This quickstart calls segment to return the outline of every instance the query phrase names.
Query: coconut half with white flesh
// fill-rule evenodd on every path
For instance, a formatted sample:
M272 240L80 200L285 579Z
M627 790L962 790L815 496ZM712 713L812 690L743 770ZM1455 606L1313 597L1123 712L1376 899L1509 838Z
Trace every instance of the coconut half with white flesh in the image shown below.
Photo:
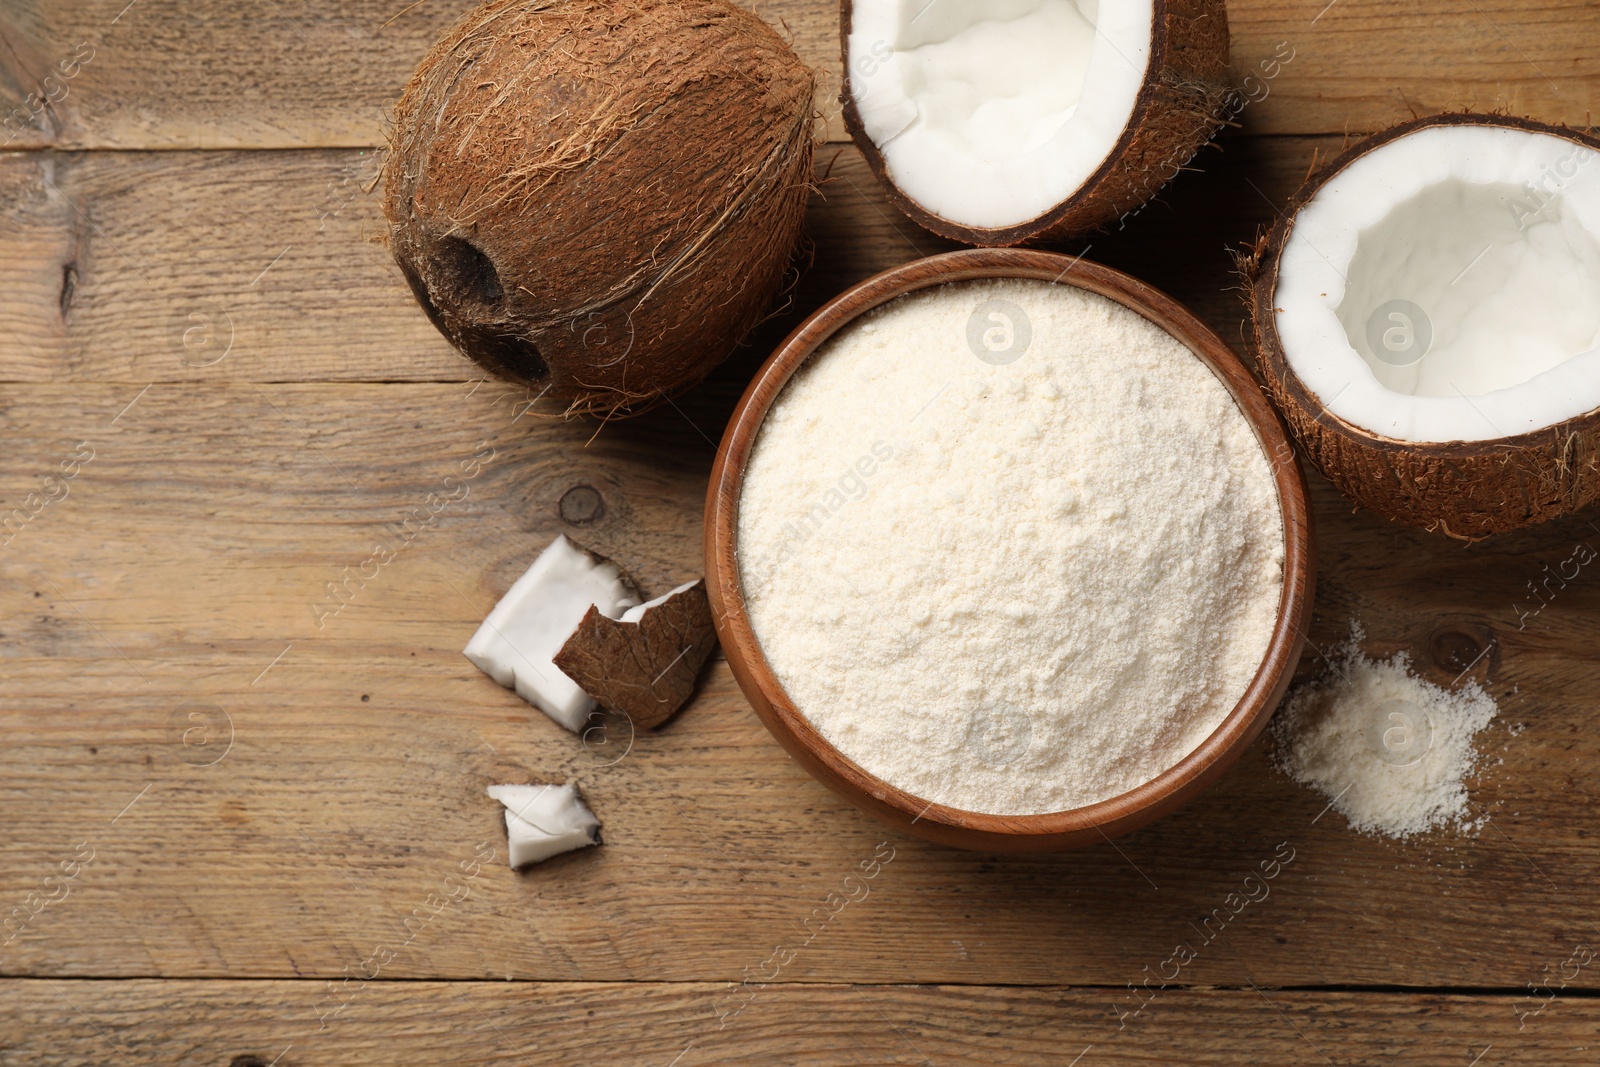
M921 225L941 235L975 245L1002 246L1061 238L1107 224L1149 200L1207 142L1222 121L1229 94L1227 21L1224 0L841 0L842 48L846 75L840 102L853 139L895 203Z
M1260 374L1310 460L1347 495L1380 515L1468 540L1558 517L1600 497L1600 139L1564 128L1503 116L1439 115L1403 124L1353 146L1305 185L1245 263Z

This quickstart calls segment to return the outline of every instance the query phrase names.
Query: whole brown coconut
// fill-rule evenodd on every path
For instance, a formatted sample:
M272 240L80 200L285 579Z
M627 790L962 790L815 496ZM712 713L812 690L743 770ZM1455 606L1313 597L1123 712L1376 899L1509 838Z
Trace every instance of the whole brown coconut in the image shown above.
M811 175L813 73L762 19L724 0L493 0L464 17L425 58L398 102L383 195L391 246L399 267L431 320L460 350L492 373L566 399L572 412L635 413L700 381L759 320L779 289L798 242Z
M1444 159L1449 137L1473 136L1485 143L1473 146L1480 160L1494 153L1493 138L1511 140L1524 158L1539 162L1529 145L1541 145L1552 161L1527 174L1504 179L1522 184L1490 209L1507 233L1527 232L1530 221L1559 218L1558 199L1590 179L1600 140L1586 133L1531 120L1498 115L1444 114L1411 120L1357 143L1308 180L1240 264L1252 320L1258 373L1309 460L1350 499L1385 517L1468 541L1557 518L1600 500L1600 407L1586 409L1582 397L1557 387L1550 394L1576 412L1542 420L1508 420L1491 407L1492 394L1459 392L1466 430L1494 430L1455 440L1448 434L1422 439L1379 430L1345 413L1330 410L1345 390L1317 392L1298 370L1285 319L1297 312L1283 290L1286 251L1298 242L1307 261L1322 260L1353 289L1359 279L1353 265L1331 262L1333 242L1308 236L1296 243L1297 224L1323 191L1360 198L1353 168L1391 157L1402 142L1425 136L1434 138L1419 155L1389 165L1390 174L1419 170L1418 159ZM1466 250L1434 281L1436 291L1482 282L1484 303L1512 289L1483 275L1493 264L1493 241L1472 234L1469 218L1446 214L1444 227ZM1427 260L1425 233L1390 259L1405 270L1410 259ZM1390 313L1378 325L1398 324L1400 342L1411 343L1415 324ZM1519 306L1514 312L1532 329L1545 317L1539 307ZM1463 332L1458 323L1432 322L1430 333ZM1348 386L1372 387L1372 373L1358 370ZM1501 351L1501 363L1515 365L1516 352ZM1425 312L1408 299L1391 302ZM1385 295L1411 298L1414 293L1397 291Z

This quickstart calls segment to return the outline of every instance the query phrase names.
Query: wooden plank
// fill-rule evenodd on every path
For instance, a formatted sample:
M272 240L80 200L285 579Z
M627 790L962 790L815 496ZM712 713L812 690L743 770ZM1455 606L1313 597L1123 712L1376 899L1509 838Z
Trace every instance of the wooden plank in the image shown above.
M143 0L127 5L89 0L19 0L0 19L0 113L14 113L12 128L0 134L16 147L173 148L373 146L382 143L387 110L432 42L472 4L467 0L345 0L337 4L281 0L248 11L216 0L195 3ZM1591 45L1600 29L1600 10L1582 0L1563 0L1534 7L1512 0L1235 0L1229 6L1236 77L1257 76L1274 56L1294 55L1246 117L1258 132L1304 134L1375 130L1420 111L1503 108L1573 125L1588 122L1600 77L1600 61ZM767 0L750 5L791 37L800 56L824 71L818 102L832 140L846 139L834 100L840 81L836 7L807 0ZM55 97L47 108L28 101L29 95Z
M1295 853L1269 892L1211 939L1186 981L1219 985L1387 984L1520 988L1597 938L1588 887L1600 872L1600 846L1588 830L1600 760L1599 654L1592 636L1600 585L1576 580L1519 631L1525 585L1597 532L1580 518L1469 548L1354 513L1320 481L1315 490L1323 566L1315 646L1327 648L1358 615L1376 652L1411 648L1425 676L1447 684L1487 644L1473 671L1503 703L1473 797L1494 819L1477 835L1443 832L1406 846L1351 835L1322 800L1270 771L1263 742L1194 806L1120 842L1061 857L1004 858L960 853L897 837L843 805L797 769L758 725L719 658L685 713L627 751L579 741L474 670L458 652L496 597L558 530L618 560L652 593L699 572L699 510L712 450L732 392L710 388L638 420L606 427L518 417L513 395L455 384L34 384L7 389L0 420L9 455L0 482L7 511L49 493L1 552L0 809L0 915L36 909L0 952L5 974L55 976L338 976L431 901L481 841L503 850L499 813L482 791L490 782L577 778L604 822L607 844L520 874L485 863L466 902L435 918L438 939L393 961L391 977L737 981L781 945L796 949L784 981L1092 983L1120 988L1154 969L1284 843ZM846 876L870 863L888 849L865 898L831 916ZM94 855L67 883L49 882L82 846ZM215 722L213 748L182 731ZM40 488L83 450L74 477ZM482 453L483 467L467 478L460 463ZM232 748L211 759L231 722Z
M342 1012L324 1017L331 998L323 982L0 981L0 1048L19 1062L101 1066L108 1063L306 1067L317 1064L593 1064L695 1067L712 1064L937 1064L944 1067L1181 1063L1203 1065L1405 1062L1419 1067L1590 1061L1600 1006L1593 1000L1559 999L1519 1029L1515 996L1236 990L1168 990L1120 1030L1106 990L964 986L855 986L788 984L765 988L723 1026L715 1008L722 990L715 985L628 983L626 984L352 981Z
M1530 986L1553 982L1599 941L1588 891L1600 864L1588 823L1597 791L1598 591L1579 578L1536 612L1527 587L1600 531L1581 517L1468 549L1359 514L1315 481L1322 559L1319 616L1301 674L1359 617L1375 655L1407 648L1427 677L1448 684L1470 666L1502 703L1473 792L1489 823L1403 845L1360 837L1270 768L1265 741L1196 805L1120 842L1062 857L969 856L896 836L835 800L788 761L756 722L719 658L690 709L656 736L573 738L472 669L458 651L489 605L558 530L618 559L653 593L699 571L699 507L715 439L755 362L802 314L874 271L948 247L889 207L852 148L824 148L810 218L816 260L783 310L703 389L638 421L604 428L530 418L518 393L481 383L425 322L387 261L369 181L386 108L425 47L468 3L275 0L246 14L220 4L21 2L0 13L0 97L9 108L56 71L58 99L25 126L0 159L0 429L0 732L0 974L0 1004L0 1047L7 1062L353 1062L1073 1062L1304 1062L1541 1063L1592 1051L1594 968L1586 963L1536 1016ZM1294 51L1239 121L1250 135L1226 137L1160 200L1110 232L1070 246L1170 290L1237 343L1227 250L1246 240L1340 137L1417 112L1471 105L1586 123L1598 87L1593 4L1243 0L1232 11L1239 74ZM504 838L489 782L576 778L605 822L607 844L517 875L503 867ZM837 80L832 8L784 0L760 8ZM1246 873L1289 853L1264 898L1217 926ZM1195 955L1149 1004L1132 987L1169 968L1179 944ZM1452 986L1472 996L1273 987Z
M0 343L5 353L5 377L20 379L95 378L124 381L463 378L472 370L424 319L379 240L384 232L376 199L361 192L375 165L373 152L301 152L18 154L0 160L7 254L0 269L8 298L0 307Z
M358 150L275 152L17 154L0 157L0 229L7 251L0 265L0 378L21 381L150 381L465 380L474 370L427 323L378 238L384 230L376 200L360 191L373 165L373 154ZM1244 307L1235 290L1230 252L1249 240L1299 184L1315 158L1337 150L1342 139L1231 137L1202 156L1164 195L1108 231L1065 247L1135 274L1186 302L1235 344ZM851 284L912 258L958 247L918 228L889 203L853 146L822 149L808 223L815 254L786 306L719 379L741 389L756 355L763 355L802 317Z

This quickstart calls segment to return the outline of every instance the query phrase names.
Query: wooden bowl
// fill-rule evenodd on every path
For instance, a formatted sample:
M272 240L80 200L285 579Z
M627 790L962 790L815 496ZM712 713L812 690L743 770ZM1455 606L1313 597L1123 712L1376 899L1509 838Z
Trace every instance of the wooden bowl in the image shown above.
M1208 328L1170 297L1125 274L1092 262L1034 250L985 249L953 252L908 263L862 282L825 305L798 326L767 360L745 392L729 423L714 465L707 497L704 553L709 596L718 636L736 680L769 730L804 768L840 795L899 829L945 844L988 852L1060 851L1123 835L1186 803L1215 780L1258 736L1286 691L1301 650L1312 601L1314 552L1304 479L1279 419L1241 360ZM1235 708L1199 747L1159 776L1130 791L1086 807L1053 813L1015 816L977 813L933 803L880 780L841 753L793 706L765 658L746 611L738 563L737 531L742 481L749 456L766 413L791 376L824 341L860 315L906 293L943 283L992 278L1034 279L1073 286L1102 295L1146 317L1186 344L1223 382L1254 429L1273 466L1285 531L1284 578L1277 622L1262 664Z

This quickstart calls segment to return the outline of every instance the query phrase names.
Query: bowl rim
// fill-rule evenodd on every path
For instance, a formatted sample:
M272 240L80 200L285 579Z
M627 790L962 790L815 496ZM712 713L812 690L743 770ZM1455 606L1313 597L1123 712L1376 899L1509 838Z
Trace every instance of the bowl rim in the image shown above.
M1173 298L1123 272L1082 258L1028 249L969 249L913 260L869 278L826 302L795 328L760 367L735 408L717 452L707 494L704 530L706 580L716 632L736 681L770 732L813 776L851 802L902 830L949 845L990 851L1056 851L1108 839L1137 828L1186 803L1217 778L1260 734L1288 687L1302 650L1312 602L1315 552L1305 480L1280 419L1244 362L1208 327ZM925 800L876 777L834 747L788 698L765 657L747 613L736 554L739 502L748 459L768 410L794 373L832 336L865 313L905 294L947 283L1003 278L1031 279L1069 285L1104 296L1150 320L1183 343L1216 374L1254 430L1273 471L1284 529L1283 581L1274 631L1256 674L1232 710L1198 747L1158 776L1126 792L1081 808L1041 814L1013 815L973 812Z

